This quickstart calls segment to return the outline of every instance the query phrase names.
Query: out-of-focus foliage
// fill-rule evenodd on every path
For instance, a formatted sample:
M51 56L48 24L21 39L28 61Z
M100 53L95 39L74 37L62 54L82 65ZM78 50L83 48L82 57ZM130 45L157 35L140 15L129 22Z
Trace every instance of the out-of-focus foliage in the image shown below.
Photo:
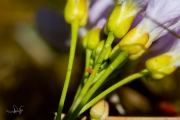
M26 0L0 0L0 120L15 120L19 119L24 120L30 119L47 120L53 119L54 116L53 111L54 113L57 109L59 97L65 76L65 72L67 67L68 53L61 53L60 51L56 51L50 47L44 38L39 33L37 29L37 25L36 20L37 11L42 7L48 7L56 12L60 15L62 15L65 3L65 0ZM77 66L74 67L74 71L73 75L74 81L79 80L78 76L81 76L81 66L81 58L77 56L75 62ZM6 110L13 111L13 105L16 105L18 108L23 105L23 110L22 114L15 113L7 113ZM72 95L76 84L72 84L68 93L71 97L67 102L72 100Z

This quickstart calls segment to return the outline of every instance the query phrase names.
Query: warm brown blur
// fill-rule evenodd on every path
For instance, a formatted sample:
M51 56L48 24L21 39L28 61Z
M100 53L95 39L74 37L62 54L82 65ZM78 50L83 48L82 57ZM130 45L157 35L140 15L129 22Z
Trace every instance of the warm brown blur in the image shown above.
M38 120L52 120L54 116L53 112L57 111L57 108L62 87L65 76L68 58L68 50L61 52L60 50L56 50L48 44L42 35L40 35L37 29L37 24L35 20L36 15L39 8L45 7L54 11L59 15L63 13L64 6L65 0L10 0L0 0L0 120L25 120L29 119ZM81 68L82 58L77 56L75 61L76 65L73 70L74 71L72 76L74 83L78 83L82 72L80 68ZM67 103L72 101L73 95L75 91L76 84L71 84L70 89L68 93ZM23 110L22 114L16 113L9 113L5 110L14 111L13 104L19 109L21 105ZM70 103L64 106L70 107ZM67 111L66 107L64 111Z

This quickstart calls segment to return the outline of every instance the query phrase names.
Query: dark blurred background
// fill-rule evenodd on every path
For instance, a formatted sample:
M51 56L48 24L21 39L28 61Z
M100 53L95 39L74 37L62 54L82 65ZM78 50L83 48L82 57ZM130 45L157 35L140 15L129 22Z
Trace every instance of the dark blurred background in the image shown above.
M70 39L70 26L66 24L63 18L63 11L65 4L65 0L30 0L32 1L24 0L0 0L0 120L53 120L54 112L56 112L65 76L67 67L69 49ZM110 105L110 115L115 116L121 115L136 116L178 116L180 112L180 70L178 70L173 74L161 80L146 80L148 79L137 80L129 84L122 87L107 97ZM63 112L66 113L71 104L73 98L78 84L81 78L84 68L84 55L80 44L78 44L73 71L64 110ZM17 113L8 113L6 110L14 111L13 105L18 107L23 106L23 111L21 114ZM110 100L115 94L120 97L118 102L114 103ZM118 103L120 107L116 107Z
M0 120L24 120L29 119L40 120L52 120L54 116L54 113L57 109L63 83L65 76L67 65L69 49L69 39L70 29L69 25L65 24L63 17L63 12L65 0L38 0L40 1L33 0L29 1L27 0L0 0L0 69ZM80 77L82 72L79 66L81 66L81 57L77 56L75 62L77 66L74 67L72 77L75 84ZM23 110L22 114L16 113L7 113L6 110L12 111L14 110L13 105L18 107L22 106ZM74 84L71 84L68 93L74 94ZM67 103L72 100L73 95L69 95L67 99ZM68 110L65 108L66 112ZM67 107L70 105L69 103Z

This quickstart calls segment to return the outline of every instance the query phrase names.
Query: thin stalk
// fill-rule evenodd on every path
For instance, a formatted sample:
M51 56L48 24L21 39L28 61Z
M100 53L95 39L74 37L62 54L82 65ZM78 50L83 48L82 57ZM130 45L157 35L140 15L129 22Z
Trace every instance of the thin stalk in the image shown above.
M127 51L122 51L117 57L109 66L106 70L97 81L90 89L86 94L78 106L73 112L71 116L71 118L76 118L78 115L83 106L86 104L91 97L97 90L108 76L124 61L128 58L128 54Z
M78 21L74 21L73 23L72 21L71 28L71 43L70 50L69 59L67 71L65 80L61 96L59 103L57 115L56 120L60 120L61 119L62 109L63 111L64 102L66 97L67 91L68 88L71 75L73 64L75 54L77 39L78 33L79 23Z
M89 100L91 100L97 96L98 95L103 91L104 88L107 86L112 84L111 83L112 83L112 81L114 81L113 79L117 77L117 75L118 75L120 70L114 71L110 76L107 77L106 80L104 80L100 87L98 89L91 97ZM98 78L99 79L99 78ZM111 80L111 81L110 81ZM110 82L111 82L111 83Z
M107 69L103 69L100 73L98 73L91 84L92 85L96 82L97 82L98 79L103 75L106 70Z
M82 89L78 97L73 103L70 109L65 117L65 119L69 119L70 116L72 116L70 115L74 113L74 111L77 107L81 101L84 97L91 86L92 81L93 81L97 74L102 62L103 62L103 60L106 54L114 39L115 38L113 32L110 32L108 35L108 37L104 47L100 54L100 56L98 58L97 62L96 62L92 73L89 78L86 82L86 83ZM76 118L72 118L71 120L75 119Z
M110 76L108 76L106 80L104 80L100 87L100 89L102 89L106 87L107 86L113 84L111 83L115 81L112 79L115 79L118 75L120 72L120 70L116 70L114 71L113 72ZM99 90L99 88L97 89ZM100 93L101 92L99 92L99 93Z
M141 72L133 74L134 75L129 76L126 78L122 80L110 87L100 94L85 105L80 112L79 115L81 114L88 109L97 102L101 99L103 98L110 93L116 89L134 80L141 77L148 75L148 70L146 69L144 70L141 71Z
M82 79L79 86L74 99L75 100L78 96L81 90L85 83L85 82L87 79L89 75L89 74L86 70L88 67L89 69L91 55L92 53L92 51L88 49L86 49L86 58L85 67L85 71Z

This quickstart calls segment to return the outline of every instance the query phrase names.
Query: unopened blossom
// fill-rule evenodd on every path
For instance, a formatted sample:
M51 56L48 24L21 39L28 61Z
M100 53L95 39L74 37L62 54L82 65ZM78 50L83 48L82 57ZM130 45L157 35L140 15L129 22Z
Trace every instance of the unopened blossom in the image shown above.
M90 110L91 120L103 120L107 119L109 112L109 107L108 103L104 100L100 100L100 101L96 103L96 104L92 106Z
M83 47L89 49L90 50L94 50L98 44L101 39L101 33L100 35L102 28L103 28L106 21L105 19L101 19L101 21L100 19L96 26L92 28L92 29L88 31L83 40Z
M178 23L180 15L180 3L179 1L165 0L150 0L148 4L147 8L145 12L143 20L134 28L120 41L119 46L121 50L127 50L130 55L130 59L134 60L141 56L150 46L154 40L155 41L158 37L158 36L162 36L165 35L164 30L165 32L164 27L169 28L175 28L180 24L175 24Z
M88 16L88 0L68 0L66 5L65 8L65 19L67 23L71 23L75 21L78 21L80 25L81 26L85 26L87 22Z
M168 37L170 38L166 38L173 42L174 40L174 44L169 51L161 55L159 55L155 57L151 58L146 61L146 67L149 71L152 77L156 79L160 79L164 77L166 75L170 74L174 71L175 71L176 68L180 66L180 38L170 37L172 38ZM180 34L180 30L179 28L178 34Z
M108 34L109 32L113 32L116 38L121 38L126 34L130 27L132 23L138 12L139 12L145 8L149 0L117 0L116 5L107 22L105 28L105 33Z

